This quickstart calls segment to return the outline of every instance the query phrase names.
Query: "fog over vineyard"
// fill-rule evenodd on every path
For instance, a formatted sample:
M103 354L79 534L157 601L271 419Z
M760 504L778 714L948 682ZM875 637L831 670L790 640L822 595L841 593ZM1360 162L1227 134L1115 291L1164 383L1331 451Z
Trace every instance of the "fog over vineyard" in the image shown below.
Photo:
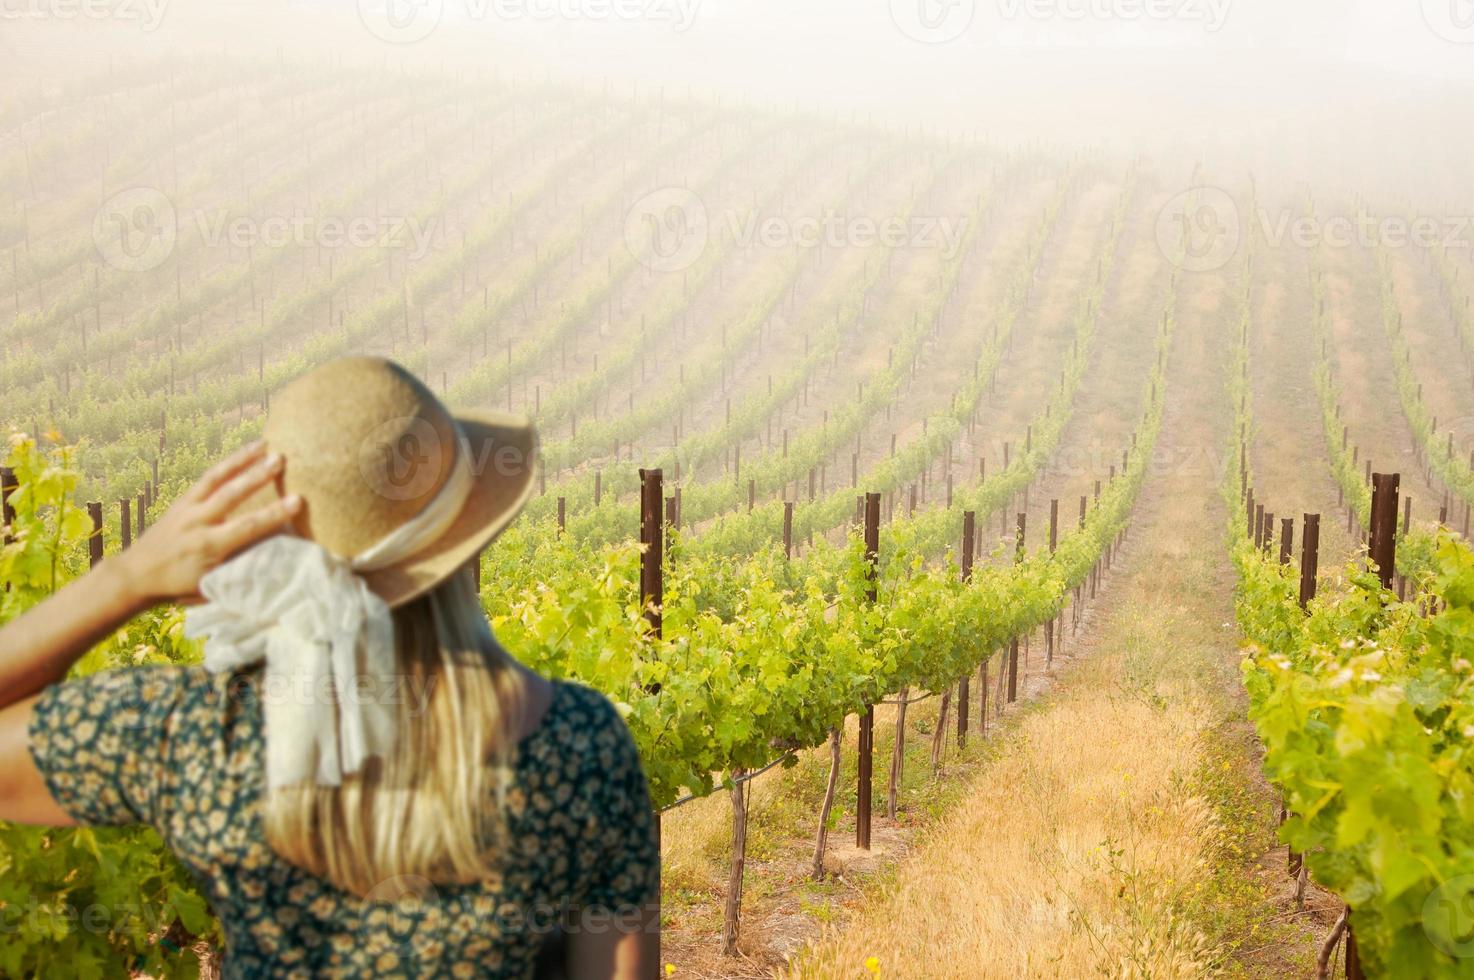
M316 365L353 354L395 359L452 407L527 415L540 431L541 475L523 515L476 563L482 603L502 644L532 669L602 690L629 721L661 816L663 977L1474 976L1474 555L1468 547L1474 484L1474 3L1442 0L0 0L0 388L1 622L128 546L220 456L260 436L275 392ZM225 950L205 893L149 828L53 832L0 824L0 976L216 975ZM141 617L84 658L78 671L200 660L172 606Z

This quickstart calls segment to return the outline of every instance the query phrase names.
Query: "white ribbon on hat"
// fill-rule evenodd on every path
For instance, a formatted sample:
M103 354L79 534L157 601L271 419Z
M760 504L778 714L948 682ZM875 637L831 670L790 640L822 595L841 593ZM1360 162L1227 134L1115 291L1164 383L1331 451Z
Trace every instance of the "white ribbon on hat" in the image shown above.
M264 661L266 673L261 691L266 738L266 769L269 789L313 782L322 786L340 786L343 776L359 773L369 757L387 757L396 737L397 662L393 619L388 605L370 590L360 573L386 568L420 553L441 537L458 518L474 486L468 442L457 426L455 460L446 482L421 512L352 559L338 558L313 541L287 534L269 538L206 574L199 585L207 604L186 611L185 633L189 638L208 637L203 665L212 673L229 672Z

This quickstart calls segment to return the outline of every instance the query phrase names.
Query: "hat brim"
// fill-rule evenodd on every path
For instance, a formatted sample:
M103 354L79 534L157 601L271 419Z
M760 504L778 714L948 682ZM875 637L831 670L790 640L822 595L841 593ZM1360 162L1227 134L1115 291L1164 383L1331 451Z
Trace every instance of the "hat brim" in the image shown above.
M532 495L538 466L538 442L535 428L525 418L497 412L480 412L455 416L470 453L474 486L457 520L433 545L394 566L362 574L369 588L393 608L420 597L472 561L515 519Z
M490 411L456 415L455 419L465 437L474 483L463 509L451 527L426 549L392 566L361 574L368 587L391 607L398 607L419 598L474 560L513 521L531 497L539 464L537 430L525 417ZM256 509L278 499L283 489L279 479L276 485L265 488L241 506L242 511Z

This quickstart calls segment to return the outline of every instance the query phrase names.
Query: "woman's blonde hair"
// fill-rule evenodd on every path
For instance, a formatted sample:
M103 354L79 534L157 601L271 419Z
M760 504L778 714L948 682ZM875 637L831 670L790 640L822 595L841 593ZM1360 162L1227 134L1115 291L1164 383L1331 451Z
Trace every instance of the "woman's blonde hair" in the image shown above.
M359 897L394 898L418 885L469 883L487 878L499 830L515 734L521 727L522 677L493 636L468 570L461 571L424 596L393 611L400 680L397 711L399 726L393 753L333 788L307 784L269 790L264 805L266 840L280 857Z

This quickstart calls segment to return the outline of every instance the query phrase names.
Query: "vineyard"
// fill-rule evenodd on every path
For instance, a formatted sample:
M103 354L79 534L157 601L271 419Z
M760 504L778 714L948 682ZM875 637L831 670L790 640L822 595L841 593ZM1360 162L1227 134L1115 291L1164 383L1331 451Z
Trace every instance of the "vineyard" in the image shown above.
M0 621L10 619L129 543L216 458L258 436L275 390L313 365L353 353L397 359L456 408L503 408L538 421L543 465L534 501L478 562L482 601L500 641L532 670L592 686L614 700L633 732L662 818L662 961L675 976L1268 975L1466 976L1474 972L1473 555L1467 545L1474 496L1474 264L1468 248L1272 243L1261 212L1320 222L1369 203L1261 190L1251 180L1090 152L699 100L671 92L333 68L220 58L80 78L44 96L0 96L0 425L6 433ZM191 976L213 968L222 936L200 889L149 829L56 831L0 825L0 975ZM76 669L199 660L177 608L134 620ZM1192 217L1217 196L1236 201L1240 235L1221 262L1203 263Z

